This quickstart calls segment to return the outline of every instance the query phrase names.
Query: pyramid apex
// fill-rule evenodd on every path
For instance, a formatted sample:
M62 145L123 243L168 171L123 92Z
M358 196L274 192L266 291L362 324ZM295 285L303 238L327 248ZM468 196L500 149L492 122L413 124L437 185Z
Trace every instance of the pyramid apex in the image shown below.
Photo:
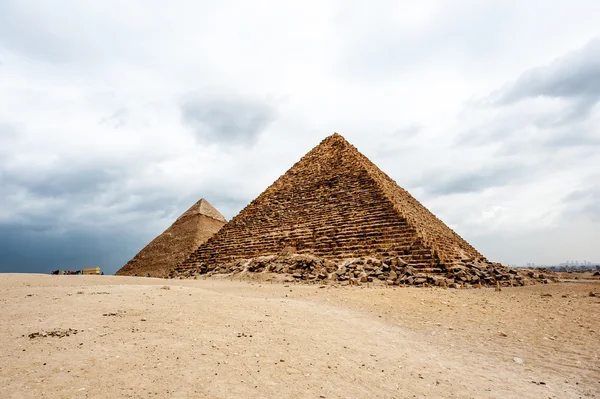
M215 219L219 221L226 222L226 220L222 214L217 210L216 210L206 199L202 198L198 201L178 218L178 220L184 217L197 214L203 215Z
M348 144L349 146L349 142L340 134L336 132L335 132L329 136L328 136L320 143L323 144L332 144L339 143Z
M334 132L334 133L327 137L326 139L344 139L345 141L344 137L340 134L336 132Z

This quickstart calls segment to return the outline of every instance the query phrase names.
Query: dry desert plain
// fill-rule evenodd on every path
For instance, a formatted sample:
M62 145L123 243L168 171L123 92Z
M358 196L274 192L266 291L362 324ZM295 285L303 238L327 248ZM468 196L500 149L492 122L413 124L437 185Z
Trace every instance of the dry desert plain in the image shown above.
M461 398L600 398L600 283L580 282L529 286L516 288L452 290L426 288L342 287L219 280L167 280L137 277L0 274L0 398ZM52 332L69 332L69 336L52 336Z

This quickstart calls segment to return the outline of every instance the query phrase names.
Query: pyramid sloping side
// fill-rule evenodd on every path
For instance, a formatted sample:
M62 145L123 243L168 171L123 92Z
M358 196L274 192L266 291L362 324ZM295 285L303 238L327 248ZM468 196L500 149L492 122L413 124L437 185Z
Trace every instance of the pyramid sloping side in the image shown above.
M364 166L368 171L369 175L374 179L385 194L393 203L395 208L402 217L407 219L411 225L416 229L425 246L432 248L443 263L450 264L473 260L488 261L481 254L464 239L451 229L405 190L361 153L357 152Z
M386 256L390 254L402 256L411 264L422 269L434 269L438 262L435 249L425 243L421 238L428 235L419 232L421 226L428 227L409 211L406 218L397 209L403 204L394 197L393 191L383 184L362 155L339 135L332 135L312 150L236 216L221 230L193 253L179 269L194 268L200 264L217 265L240 259L277 254L287 246L295 247L298 253L308 253L325 258L339 259L363 256Z
M153 277L166 277L171 269L185 260L190 253L221 229L226 223L198 212L186 212L180 217L166 230L152 241L116 273L118 275L137 276L145 276L149 274Z

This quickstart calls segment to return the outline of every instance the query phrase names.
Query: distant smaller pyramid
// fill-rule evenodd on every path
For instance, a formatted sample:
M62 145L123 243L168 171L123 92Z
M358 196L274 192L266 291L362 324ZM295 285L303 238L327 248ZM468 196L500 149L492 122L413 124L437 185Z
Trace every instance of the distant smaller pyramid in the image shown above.
M206 199L202 198L180 216L176 220L168 229L154 239L117 272L116 275L127 276L139 276L164 277L168 276L169 270L185 260L190 253L221 229L227 222L223 215L210 204Z

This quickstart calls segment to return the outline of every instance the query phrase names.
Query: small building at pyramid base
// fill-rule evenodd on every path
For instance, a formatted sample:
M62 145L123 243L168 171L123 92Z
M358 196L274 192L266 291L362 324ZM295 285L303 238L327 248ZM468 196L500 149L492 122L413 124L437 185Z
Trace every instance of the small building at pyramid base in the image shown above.
M226 220L221 213L214 208L208 201L202 198L185 212L166 230L154 239L117 272L116 275L127 276L136 276L167 277L170 270L185 260L190 253L216 233L226 224Z
M320 143L254 200L217 233L191 253L189 257L170 272L171 277L187 277L203 274L228 273L281 273L303 281L338 281L351 283L380 282L396 284L456 286L471 285L524 285L530 277L511 269L492 263L384 173L339 134L333 134Z

